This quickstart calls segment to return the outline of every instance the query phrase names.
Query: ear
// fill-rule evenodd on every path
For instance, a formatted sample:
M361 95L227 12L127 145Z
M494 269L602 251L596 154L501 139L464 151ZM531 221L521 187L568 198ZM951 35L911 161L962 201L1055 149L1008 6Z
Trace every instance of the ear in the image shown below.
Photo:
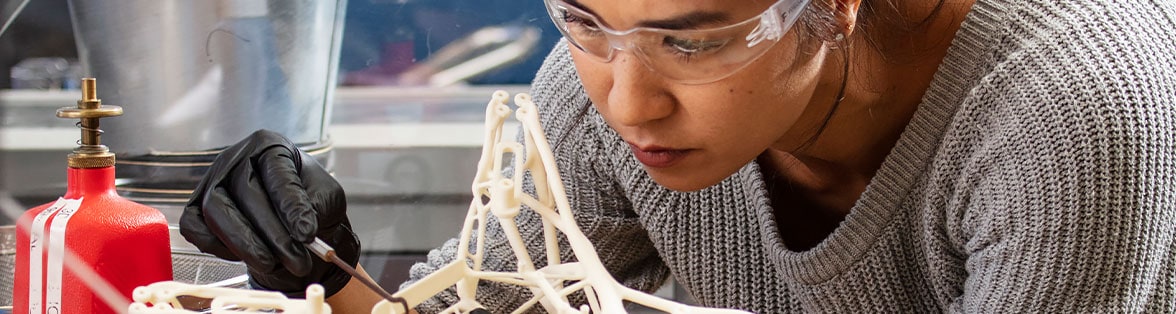
M861 0L834 0L834 8L833 12L834 16L835 34L844 34L844 36L849 37L855 29L861 4Z

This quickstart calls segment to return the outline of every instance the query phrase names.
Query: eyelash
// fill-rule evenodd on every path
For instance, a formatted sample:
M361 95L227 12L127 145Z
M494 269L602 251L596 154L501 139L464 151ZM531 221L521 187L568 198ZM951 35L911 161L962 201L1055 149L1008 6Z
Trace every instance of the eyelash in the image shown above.
M566 11L562 13L565 24L579 24L583 26L586 31L590 32L589 36L590 35L596 35L601 32L594 23L587 19L571 14Z
M666 36L663 40L663 43L670 52L672 54L678 58L680 62L689 63L691 58L703 53L709 52L724 46L726 42L719 40L714 40L706 41L700 40L680 39ZM684 44L695 47L689 50L683 49Z

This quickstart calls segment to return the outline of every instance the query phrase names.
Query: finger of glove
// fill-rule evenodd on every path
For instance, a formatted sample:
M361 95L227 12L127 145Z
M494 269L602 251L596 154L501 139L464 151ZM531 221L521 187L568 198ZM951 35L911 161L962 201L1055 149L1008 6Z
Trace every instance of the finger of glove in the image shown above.
M344 222L332 233L326 237L334 244L333 246L337 255L351 266L355 267L358 263L361 246L358 237L351 228L349 223L344 218Z
M301 177L305 187L307 196L314 207L318 220L319 233L333 228L346 219L346 197L342 187L328 171L317 163L312 157L305 153L301 153L303 164L301 170Z
M244 217L249 220L272 251L277 261L294 275L303 276L309 272L313 264L310 254L300 242L295 241L277 213L279 209L272 204L269 196L252 166L246 164L235 168L231 176L233 181L228 189L232 194L237 205Z
M263 147L274 144L289 143L286 139L275 132L264 130L258 130L217 154L209 168L195 188L187 206L200 206L204 203L203 199L211 188L222 184L233 168L239 164L249 162L249 158L257 147Z
M198 214L204 203L205 195L208 191L211 184L211 176L204 175L194 189L186 205L184 211L186 216L189 207L194 209L194 214Z
M248 162L249 151L253 150L254 146L263 144L265 143L258 143L270 140L260 134L256 132L231 146L226 148L216 155L212 163L193 193L193 202L199 197L203 197L208 190L223 183L233 168L239 164ZM200 205L199 203L191 203L190 201L189 206Z
M215 236L219 243L223 243L229 256L223 256L227 252L213 253L219 257L228 259L241 260L251 267L262 269L273 269L277 264L265 241L253 231L252 225L241 212L224 188L216 187L206 198L204 209L204 222L211 234Z
M248 138L223 151L217 155L209 169L201 179L194 189L188 202L185 207L192 207L199 208L203 206L206 198L212 188L221 184L232 168L246 158L241 158L241 152L248 143Z
M300 156L290 148L282 146L276 146L266 149L257 161L261 180L280 218L294 239L303 243L309 243L313 241L318 228L316 213L308 198L305 185L312 184L311 182L303 182L299 174L300 162Z
M184 208L179 221L181 235L189 242L193 244L203 252L211 254L223 259L235 261L240 260L209 228L206 224L202 212L202 205L188 206Z

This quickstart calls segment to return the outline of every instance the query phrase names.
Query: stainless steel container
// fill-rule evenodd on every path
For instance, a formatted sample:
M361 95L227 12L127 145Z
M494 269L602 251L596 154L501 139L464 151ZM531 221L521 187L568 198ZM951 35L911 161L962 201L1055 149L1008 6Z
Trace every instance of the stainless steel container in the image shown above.
M84 75L98 78L100 97L107 104L124 106L126 113L122 118L103 120L104 142L121 155L131 156L214 150L235 143L257 129L265 128L284 134L297 143L311 145L327 141L325 131L335 82L346 0L69 0Z
M123 106L125 115L102 121L103 140L118 156L119 190L130 199L160 208L171 218L179 215L166 209L182 204L220 150L262 128L282 133L329 167L331 147L326 131L335 85L346 0L69 0L69 5L84 75L98 79L98 96L107 104Z

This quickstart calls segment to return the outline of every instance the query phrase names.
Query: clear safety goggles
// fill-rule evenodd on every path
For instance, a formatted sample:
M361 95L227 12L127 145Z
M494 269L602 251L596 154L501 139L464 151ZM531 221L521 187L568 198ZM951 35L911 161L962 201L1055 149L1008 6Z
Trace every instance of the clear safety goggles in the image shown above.
M610 62L619 50L629 51L644 63L647 67L671 80L686 84L705 84L725 78L737 72L765 53L790 29L810 0L779 0L759 15L731 25L706 29L672 29L641 27L620 31L609 28L594 15L563 0L545 0L550 17L563 35L571 44L602 62Z

